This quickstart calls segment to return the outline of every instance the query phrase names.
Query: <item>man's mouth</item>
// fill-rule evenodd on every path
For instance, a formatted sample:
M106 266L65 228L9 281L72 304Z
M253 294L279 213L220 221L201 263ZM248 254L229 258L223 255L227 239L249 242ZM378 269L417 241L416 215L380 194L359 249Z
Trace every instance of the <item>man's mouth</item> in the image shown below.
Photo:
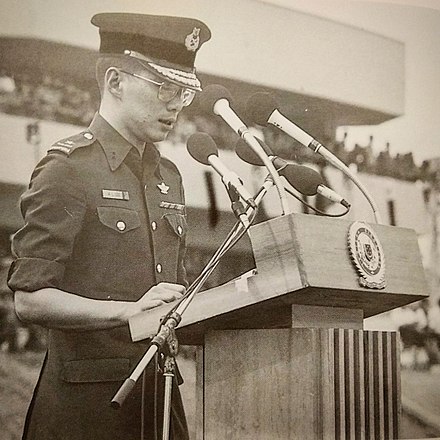
M176 121L174 118L162 118L164 119L159 119L159 122L169 128L172 129Z

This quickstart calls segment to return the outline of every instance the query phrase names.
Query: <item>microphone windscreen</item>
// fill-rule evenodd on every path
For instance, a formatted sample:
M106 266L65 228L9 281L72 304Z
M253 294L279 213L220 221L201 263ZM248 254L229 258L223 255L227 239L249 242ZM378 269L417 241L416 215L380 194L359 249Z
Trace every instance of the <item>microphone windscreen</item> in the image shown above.
M317 194L317 189L320 184L323 184L323 180L320 174L312 168L302 165L288 164L284 169L280 170L280 175L284 176L289 183L291 185L301 193L308 196L312 196Z
M187 143L187 149L190 155L197 161L201 163L206 165L210 165L208 157L212 155L218 155L218 149L215 142L209 134L201 132L198 132L193 134L188 138Z
M259 125L263 126L267 125L267 122L271 114L278 108L278 104L275 98L270 93L264 92L258 92L253 95L248 99L246 107L246 114L249 119L253 122Z
M235 150L240 159L252 165L263 166L264 164L260 157L258 155L244 140L240 138L236 145L236 149ZM256 138L259 143L267 155L269 156L273 155L273 153L268 145L258 138Z
M213 84L204 88L202 92L198 101L201 109L207 113L212 113L216 102L221 99L226 99L232 106L232 97L229 91L223 86L217 84Z

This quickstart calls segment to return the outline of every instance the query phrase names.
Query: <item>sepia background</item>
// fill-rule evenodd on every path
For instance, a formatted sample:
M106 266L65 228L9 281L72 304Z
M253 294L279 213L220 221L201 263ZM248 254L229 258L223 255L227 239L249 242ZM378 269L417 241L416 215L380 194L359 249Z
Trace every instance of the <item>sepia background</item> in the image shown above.
M94 77L94 64L99 44L98 32L89 19L97 12L131 12L196 17L208 23L213 37L198 53L197 66L204 85L221 84L229 89L234 99L233 108L251 126L245 103L254 92L265 91L274 94L284 114L319 140L354 172L374 197L385 224L415 229L431 294L427 300L365 320L365 329L400 330L402 339L402 438L424 438L440 436L440 270L439 266L440 160L440 1L276 0L75 0L67 3L54 0L0 0L0 349L0 427L0 440L18 439L45 347L45 330L18 322L13 312L12 295L5 282L11 258L9 239L22 223L18 201L28 182L34 166L56 140L77 133L87 126L97 109L99 96ZM234 152L238 138L219 117L202 112L197 101L183 113L173 134L159 146L161 153L175 162L183 174L190 227L187 267L190 280L195 278L235 222L228 197L217 175L209 168L195 162L186 151L186 139L196 131L208 132L216 141L223 161L239 174L248 188L256 192L266 173L241 161ZM292 139L273 128L252 127L281 157L316 168L327 183L353 205L345 219L375 223L371 208L357 188L339 172ZM219 285L254 267L250 244L245 238L227 255L204 287ZM182 347L181 360L186 379L184 393L190 424L194 413L194 348ZM281 214L281 209L274 191L262 202L258 222ZM321 197L299 197L314 206L334 215L342 210ZM314 213L293 197L290 202L294 212Z

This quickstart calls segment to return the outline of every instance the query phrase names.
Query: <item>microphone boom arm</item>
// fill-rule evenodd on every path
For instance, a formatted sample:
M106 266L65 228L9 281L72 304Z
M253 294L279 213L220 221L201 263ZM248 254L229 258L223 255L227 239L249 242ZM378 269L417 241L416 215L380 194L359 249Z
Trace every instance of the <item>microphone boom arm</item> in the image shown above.
M251 146L253 150L259 157L262 161L264 165L267 169L273 180L273 182L277 190L279 197L283 213L283 215L291 214L292 212L288 203L285 188L282 182L279 174L275 168L272 162L267 155L259 143L246 126L242 126L237 131L240 136Z

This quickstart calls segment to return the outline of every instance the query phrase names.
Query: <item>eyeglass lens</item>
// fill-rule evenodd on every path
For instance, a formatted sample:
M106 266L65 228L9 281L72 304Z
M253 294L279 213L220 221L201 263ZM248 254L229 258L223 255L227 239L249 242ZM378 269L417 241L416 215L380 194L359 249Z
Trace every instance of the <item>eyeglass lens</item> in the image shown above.
M180 97L184 106L187 106L191 104L195 96L195 91L191 90L192 89L183 88L175 84L168 82L164 82L159 88L158 95L159 99L165 102L170 102L180 91Z

